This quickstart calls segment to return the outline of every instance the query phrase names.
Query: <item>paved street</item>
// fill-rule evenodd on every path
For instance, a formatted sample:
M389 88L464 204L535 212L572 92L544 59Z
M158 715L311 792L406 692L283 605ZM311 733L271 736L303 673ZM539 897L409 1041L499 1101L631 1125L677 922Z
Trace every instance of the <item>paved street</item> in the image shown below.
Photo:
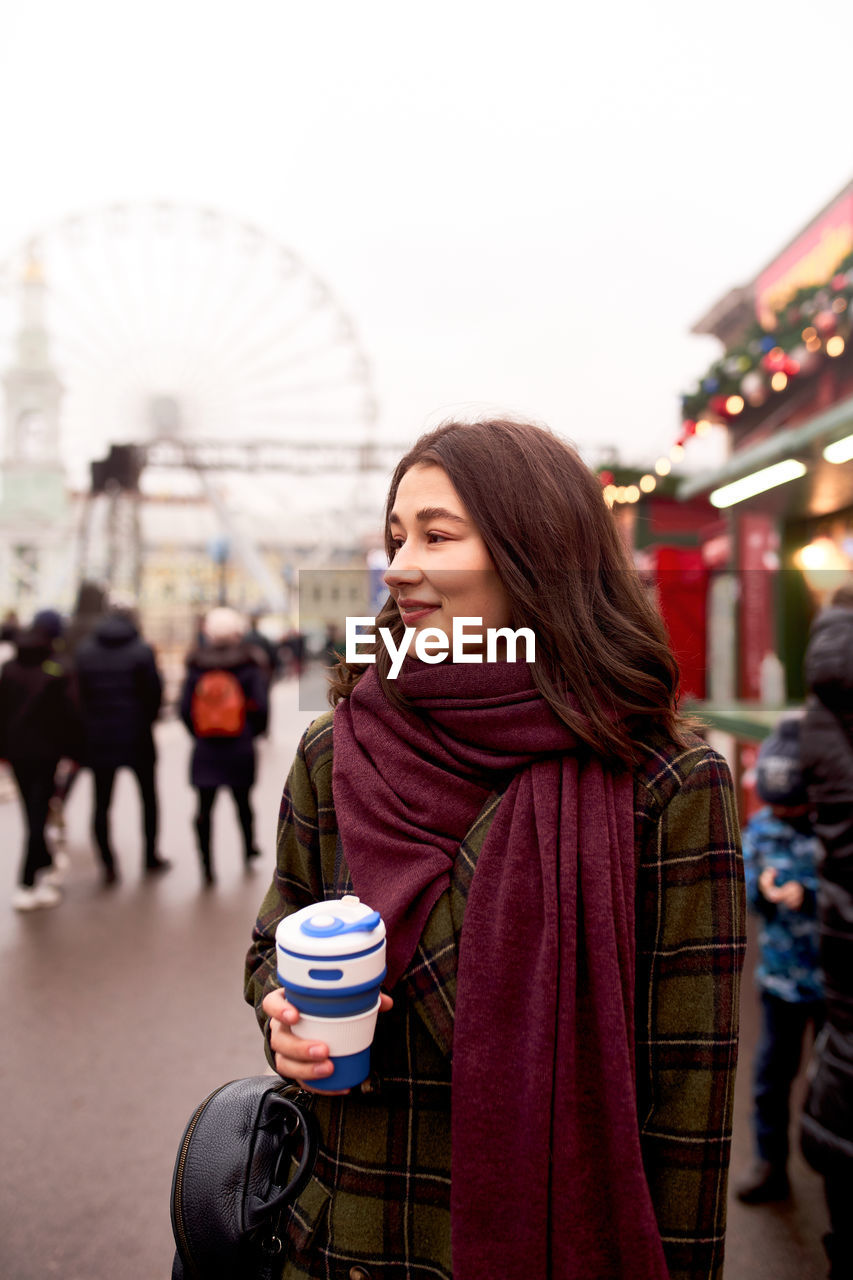
M230 796L220 794L214 820L214 859L220 883L203 893L191 829L192 795L186 782L190 741L181 724L168 720L158 726L161 851L176 864L173 872L153 882L142 881L138 799L132 776L120 774L111 818L123 879L115 890L104 891L87 833L92 793L88 774L79 779L68 806L70 870L64 903L56 910L18 916L10 907L22 833L16 802L0 803L0 843L6 854L0 896L2 1151L0 1171L0 1274L7 1280L168 1280L172 1254L169 1209L170 1178L179 1137L192 1108L209 1090L230 1078L264 1071L265 1063L254 1018L241 998L242 965L254 916L273 865L275 824L281 788L296 742L313 713L298 709L295 684L276 686L270 738L261 745L259 782L254 794L261 864L245 873ZM793 1164L794 1200L785 1208L731 1208L726 1280L818 1280L826 1274L819 1239L825 1225L819 1181L796 1156ZM734 1170L748 1159L748 1069L741 1069L738 1083ZM742 1063L748 1067L755 1036L756 1000L750 980L745 988Z

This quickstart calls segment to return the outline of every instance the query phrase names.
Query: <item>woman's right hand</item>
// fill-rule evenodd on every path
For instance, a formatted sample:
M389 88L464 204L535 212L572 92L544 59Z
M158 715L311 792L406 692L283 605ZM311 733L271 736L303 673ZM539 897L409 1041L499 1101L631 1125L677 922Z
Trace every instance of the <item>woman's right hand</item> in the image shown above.
M299 1019L299 1012L286 998L282 988L267 993L262 1002L262 1007L270 1019L270 1045L273 1050L276 1070L285 1078L294 1079L309 1092L320 1092L325 1096L338 1096L350 1093L349 1089L338 1090L328 1089L316 1090L312 1088L311 1080L325 1079L333 1074L334 1066L329 1056L328 1046L322 1041L302 1039L290 1029ZM392 1008L392 998L383 992L380 996L380 1012Z

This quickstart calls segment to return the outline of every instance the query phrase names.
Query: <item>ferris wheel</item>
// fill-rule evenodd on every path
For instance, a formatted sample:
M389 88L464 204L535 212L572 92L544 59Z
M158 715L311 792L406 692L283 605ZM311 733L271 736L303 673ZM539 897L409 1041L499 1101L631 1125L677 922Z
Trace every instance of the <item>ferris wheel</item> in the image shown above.
M369 364L353 322L323 280L294 251L247 222L215 210L160 202L116 205L66 218L30 237L0 263L0 353L8 353L19 318L16 298L21 281L35 262L43 280L51 363L62 381L61 456L76 484L85 481L89 461L103 456L109 445L175 439L191 446L194 440L365 443L371 440L377 413Z

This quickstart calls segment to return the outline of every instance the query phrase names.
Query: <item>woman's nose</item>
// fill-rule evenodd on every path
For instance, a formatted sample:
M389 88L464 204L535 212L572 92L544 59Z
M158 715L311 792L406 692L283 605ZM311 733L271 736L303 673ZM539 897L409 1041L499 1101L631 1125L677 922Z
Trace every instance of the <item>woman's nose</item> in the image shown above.
M390 587L419 581L422 577L422 572L415 562L412 553L403 546L396 553L393 560L383 575L384 582Z

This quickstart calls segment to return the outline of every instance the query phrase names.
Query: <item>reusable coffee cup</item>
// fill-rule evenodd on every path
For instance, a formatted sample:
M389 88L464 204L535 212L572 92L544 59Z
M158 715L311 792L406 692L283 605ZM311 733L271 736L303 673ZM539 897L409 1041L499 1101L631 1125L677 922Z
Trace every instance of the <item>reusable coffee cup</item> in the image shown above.
M321 1040L328 1045L335 1072L331 1076L311 1081L312 1088L332 1090L349 1088L366 1080L370 1069L370 1052L380 1001L380 987L385 975L386 929L379 913L362 904L357 896L348 895L340 899L311 904L281 921L276 930L277 972L287 998L300 1012L300 1018L291 1031L301 1039Z

